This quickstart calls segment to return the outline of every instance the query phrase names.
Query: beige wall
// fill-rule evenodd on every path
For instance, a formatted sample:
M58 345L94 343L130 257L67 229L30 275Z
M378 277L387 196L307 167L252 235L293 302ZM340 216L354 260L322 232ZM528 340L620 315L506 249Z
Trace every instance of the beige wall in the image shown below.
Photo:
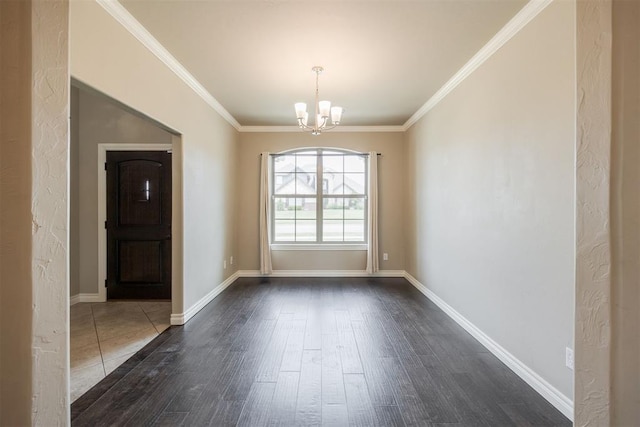
M611 417L612 425L619 426L640 425L640 191L640 93L640 1L616 0L613 4L613 97L612 212L612 251L613 258L612 281L612 368Z
M383 154L379 158L379 226L380 270L404 270L404 253L403 230L404 214L403 209L404 197L403 176L404 146L402 133L368 133L328 132L316 137L303 132L287 132L285 133L242 133L240 137L239 154L237 160L238 199L237 216L237 250L238 270L259 270L259 244L258 217L260 153L267 151L272 153L302 147L338 147L362 152L375 151ZM364 270L366 266L366 251L272 251L273 265L275 270ZM382 261L382 252L388 252L389 261Z
M30 1L18 2L0 2L0 105L0 332L0 425L31 425L31 381L32 375L31 352L32 323L31 308L32 302L31 275L31 106L31 41L30 28L31 14Z
M76 172L78 186L77 223L72 219L72 231L76 223L78 230L78 257L71 259L72 272L76 264L78 269L78 293L97 293L100 282L98 275L98 174L103 172L98 167L98 147L100 143L172 144L172 134L153 123L127 111L105 96L78 88L78 104L75 118L72 101L72 121L77 117L78 133L78 162L71 165L72 178Z
M223 260L233 253L233 242L235 194L234 189L235 167L229 160L236 157L237 131L102 8L96 2L72 2L70 10L71 71L74 78L84 83L178 132L181 136L179 155L183 172L182 189L183 242L173 242L183 247L182 261L183 298L174 292L173 309L176 314L186 311L234 272L232 268L223 269Z
M573 347L574 238L575 60L575 4L569 1L558 1L551 4L407 132L407 136L407 270L428 288L569 399L573 396L573 372L565 366L565 347Z

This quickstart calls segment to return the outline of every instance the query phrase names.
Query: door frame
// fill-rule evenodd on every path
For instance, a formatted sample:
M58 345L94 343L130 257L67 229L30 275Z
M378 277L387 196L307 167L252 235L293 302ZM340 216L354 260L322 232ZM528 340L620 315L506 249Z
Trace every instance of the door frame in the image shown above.
M182 173L181 169L177 170L179 163L175 155L174 144L118 143L98 143L98 150L98 267L98 296L99 302L107 302L106 282L107 276L107 231L104 225L107 219L107 179L105 165L108 151L168 151L172 153L172 177ZM180 180L172 179L172 212L181 212ZM182 242L182 226L178 223L181 219L181 215L172 215L172 241ZM172 268L172 301L181 300L175 292L183 292L177 271ZM177 261L182 259L181 255L182 245L172 245L171 260L173 268ZM176 307L172 304L172 313Z

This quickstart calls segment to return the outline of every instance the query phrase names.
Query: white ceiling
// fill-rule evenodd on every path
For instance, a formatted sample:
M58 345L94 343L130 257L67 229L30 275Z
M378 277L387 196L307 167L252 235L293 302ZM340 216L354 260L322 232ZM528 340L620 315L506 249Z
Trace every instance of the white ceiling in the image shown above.
M417 110L524 6L526 0L404 0L385 1L365 0L322 1L300 0L293 1L271 0L254 1L120 0L122 4L230 113L242 126L295 125L294 102L313 103L315 79L311 66L320 65L326 69L320 77L320 97L345 108L342 124L353 126L382 125L402 125Z

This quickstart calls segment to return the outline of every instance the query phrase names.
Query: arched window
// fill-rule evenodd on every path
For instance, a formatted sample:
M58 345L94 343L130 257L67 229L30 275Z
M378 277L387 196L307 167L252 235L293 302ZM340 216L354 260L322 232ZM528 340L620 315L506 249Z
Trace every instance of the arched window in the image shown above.
M365 244L367 236L367 198L368 184L367 155L333 148L313 148L285 152L272 155L271 224L272 244Z

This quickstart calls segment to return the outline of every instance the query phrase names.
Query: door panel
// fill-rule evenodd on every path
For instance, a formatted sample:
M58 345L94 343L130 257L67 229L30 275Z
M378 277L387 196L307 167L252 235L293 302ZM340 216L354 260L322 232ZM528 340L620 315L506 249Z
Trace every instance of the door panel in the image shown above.
M162 197L151 197L151 193L156 193L162 183L162 163L145 160L134 160L118 162L119 190L118 220L120 225L162 225Z
M171 157L170 153L153 151L149 152L112 151L107 153L107 295L109 299L167 299L171 297Z
M122 240L118 242L119 267L119 281L121 284L152 283L159 283L163 281L163 276L162 261L163 257L162 242L158 241L126 241Z

